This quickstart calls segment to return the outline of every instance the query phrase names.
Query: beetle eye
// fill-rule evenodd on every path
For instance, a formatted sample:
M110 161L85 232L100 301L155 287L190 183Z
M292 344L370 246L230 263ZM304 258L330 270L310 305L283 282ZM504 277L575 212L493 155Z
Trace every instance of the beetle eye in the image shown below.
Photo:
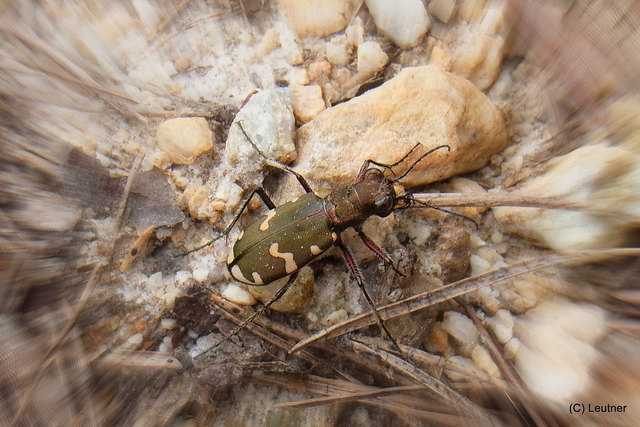
M393 207L394 199L390 196L386 196L382 198L375 201L376 212L389 214L392 211Z

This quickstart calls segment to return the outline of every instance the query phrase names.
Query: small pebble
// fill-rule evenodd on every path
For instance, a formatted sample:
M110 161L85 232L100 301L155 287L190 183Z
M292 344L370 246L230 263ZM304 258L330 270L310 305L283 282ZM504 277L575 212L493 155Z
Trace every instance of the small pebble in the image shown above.
M443 319L441 323L443 329L460 343L460 350L462 354L470 354L471 350L478 344L479 339L479 335L476 328L471 320L466 316L458 312L452 311L448 311L443 314Z
M360 74L372 75L382 70L388 61L388 57L379 44L373 41L367 41L359 45L357 55L357 69Z
M373 18L377 28L384 34L390 38L397 46L404 48L409 48L417 46L429 29L430 25L429 17L421 0L397 0L392 2L387 0L364 0Z
M320 86L316 85L312 85L308 86L292 86L291 88L293 99L293 110L294 114L299 121L304 123L310 120L320 112L326 108L325 104Z
M479 256L478 255L472 254L470 258L471 274L474 275L481 274L490 271L492 266L490 262Z
M348 314L345 309L340 309L331 313L323 319L321 323L325 326L330 326L345 320L348 318Z
M471 354L472 361L477 368L485 372L491 376L495 378L500 378L500 372L497 366L491 357L487 349L482 345L477 345L473 350Z
M338 0L309 0L305 1L291 0L280 0L279 5L283 8L288 20L289 24L299 37L304 37L312 35L321 36L326 36L344 29L348 23L348 19L351 15L353 11L353 5L352 1Z
M213 149L213 134L207 122L204 118L176 118L167 120L159 125L157 131L156 142L158 147L166 157L170 163L177 164L193 164L198 156ZM165 165L159 164L155 165L160 167Z
M229 284L222 293L222 297L236 304L241 305L253 305L257 303L257 300L243 287L239 285L235 284Z
M331 64L336 65L345 65L349 62L350 58L347 48L347 38L344 36L338 36L333 38L326 46L325 55L327 59Z

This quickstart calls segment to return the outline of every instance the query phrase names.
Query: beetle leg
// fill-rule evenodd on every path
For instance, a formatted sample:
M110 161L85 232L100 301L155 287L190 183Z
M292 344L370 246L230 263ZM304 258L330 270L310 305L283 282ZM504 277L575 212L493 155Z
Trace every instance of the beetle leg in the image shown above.
M269 307L283 296L295 280L298 273L296 272L291 274L285 285L276 292L272 298L260 307L250 316L237 326L230 334L226 336L220 341L208 348L195 357L199 357L218 347L219 346L236 335L257 317L264 313Z
M403 277L406 277L406 275L399 271L395 264L388 254L381 248L362 231L362 230L357 229L358 235L367 248L383 261L383 262L389 266L398 274Z
M342 251L346 262L355 280L362 291L369 306L373 313L375 314L377 322L380 327L392 342L395 347L402 353L402 350L391 333L390 333L372 300L366 290L364 284L364 279L361 272L352 255L350 250L344 245L339 238L336 243Z
M227 236L240 217L246 209L253 196L257 194L261 199L264 203L270 210L275 209L276 206L267 194L262 188L255 188L249 196L243 203L240 209L232 221L225 229L221 234L204 244L181 254L176 256L178 257L187 255L209 246L221 238Z
M267 157L258 147L255 143L249 136L244 129L241 122L239 120L237 123L240 129L245 137L256 151L264 160L266 164L270 166L283 171L288 172L294 175L307 193L313 192L310 186L306 180L302 175L291 168L281 163Z
M386 164L369 159L365 160L356 178L356 182L360 182L363 178L364 174L369 168L372 164L381 168L390 170L393 174L392 168L403 162L406 158L407 159L416 148L422 144L418 143L413 146L411 150L408 152L401 158L397 161L391 164Z

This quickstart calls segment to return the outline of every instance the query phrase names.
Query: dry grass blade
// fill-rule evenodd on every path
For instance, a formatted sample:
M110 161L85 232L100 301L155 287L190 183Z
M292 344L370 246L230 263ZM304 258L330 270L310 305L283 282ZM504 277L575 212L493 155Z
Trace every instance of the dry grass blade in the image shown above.
M412 195L415 199L434 207L470 207L479 206L483 207L504 206L527 207L533 208L579 210L597 216L629 220L636 222L640 221L639 217L622 214L613 209L603 209L582 203L570 201L558 198L545 197L541 197L519 193L477 194L453 193L416 193Z
M640 249L631 249L616 249L593 251L584 251L579 253L565 254L553 254L523 261L452 283L434 290L419 294L394 303L379 307L378 312L384 321L385 320L408 314L466 294L486 286L502 282L540 269L547 268L557 265L575 262L586 263L610 257L629 256L640 256ZM357 330L364 328L376 322L374 315L370 312L366 312L324 329L296 344L289 352L294 352L320 339L330 339Z
M142 121L146 120L131 108L129 104L138 103L134 99L124 96L114 89L105 88L104 83L100 84L84 70L91 67L82 67L77 65L62 53L58 51L45 41L41 39L33 32L26 27L21 27L21 31L17 31L7 25L0 24L0 32L9 38L13 38L28 47L30 51L40 53L46 61L35 58L23 58L25 66L44 73L48 76L54 76L64 82L75 86L78 90L101 99L109 105L127 117Z
M390 366L429 388L432 391L443 401L464 412L474 417L474 419L482 425L499 425L501 424L494 416L442 382L408 362L392 354L380 349L370 347L363 342L351 340L351 344L355 350L375 356Z
M438 425L463 425L470 420L459 413L447 413L441 404L419 393L427 388L422 385L413 385L382 388L343 380L311 376L294 380L280 376L271 376L260 373L254 373L253 377L262 381L288 388L292 388L327 396L327 398L318 398L275 405L280 408L308 408L322 405L352 401L384 409L396 414L405 420L409 425L419 419Z
M429 353L420 349L406 345L400 344L400 348L413 363L423 366L438 366L447 370L461 374L473 381L480 384L495 386L504 389L507 385L500 380L490 376L486 373L477 369L461 365L452 359L447 359L442 356ZM397 354L397 350L387 341L377 340L375 345L379 348L391 353ZM360 337L357 339L362 342L367 342L370 338Z
M348 393L326 397L312 399L285 403L275 405L275 407L284 408L302 408L337 403L341 403L376 397L386 396L392 394L425 390L427 387L423 385L414 385L412 386L402 386L383 388L370 387L372 390Z

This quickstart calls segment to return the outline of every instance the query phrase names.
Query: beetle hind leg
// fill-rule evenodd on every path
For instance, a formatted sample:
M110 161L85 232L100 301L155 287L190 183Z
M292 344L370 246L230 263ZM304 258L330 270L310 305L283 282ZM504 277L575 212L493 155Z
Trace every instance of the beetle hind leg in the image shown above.
M352 274L363 293L367 302L375 316L380 327L392 342L396 349L397 348L400 353L404 353L401 348L386 326L380 314L377 310L376 307L365 288L364 283L364 279L360 270L353 257L350 250L339 240L336 243L342 251L346 262Z
M197 356L195 357L199 357L216 348L236 335L241 331L251 322L256 318L264 313L269 307L283 296L296 279L298 273L296 272L291 274L285 285L278 290L271 299L258 308L255 312L236 327L230 334L226 336L220 341L208 348Z

